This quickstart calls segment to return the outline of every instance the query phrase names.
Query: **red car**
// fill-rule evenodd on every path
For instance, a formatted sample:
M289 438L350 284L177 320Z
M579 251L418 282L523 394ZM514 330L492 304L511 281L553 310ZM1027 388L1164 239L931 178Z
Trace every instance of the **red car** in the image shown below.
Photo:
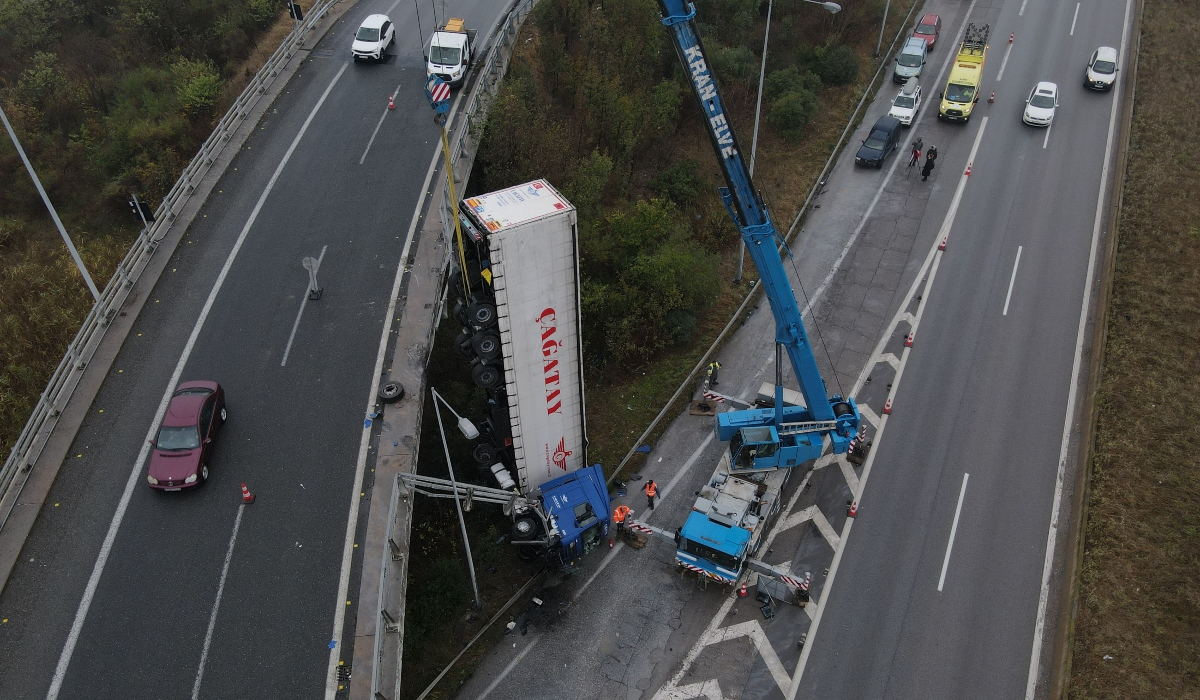
M209 476L208 463L213 441L227 417L223 391L218 383L207 381L192 381L180 384L173 395L155 440L150 442L153 448L149 460L147 482L151 488L167 491L178 491L203 483Z
M914 31L913 37L924 39L926 42L928 50L932 50L939 34L942 25L941 20L939 15L930 13L923 16Z

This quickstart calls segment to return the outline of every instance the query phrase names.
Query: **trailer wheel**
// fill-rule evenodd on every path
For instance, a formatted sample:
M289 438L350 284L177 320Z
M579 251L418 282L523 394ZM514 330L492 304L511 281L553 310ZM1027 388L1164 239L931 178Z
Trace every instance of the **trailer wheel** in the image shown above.
M501 342L498 335L489 331L482 331L475 334L470 340L471 346L475 353L482 361L486 362L494 360L501 350Z
M455 351L461 356L466 359L471 359L471 348L472 334L469 329L464 329L455 337L454 344Z
M396 381L390 381L380 385L378 392L378 396L383 403L393 403L400 400L405 395L405 389L401 383Z
M484 302L477 302L470 305L468 312L470 322L475 326L481 328L487 328L495 324L497 317L495 305Z
M527 540L535 536L537 529L537 521L530 517L519 517L514 522L512 528L512 539L518 541L523 540Z
M472 379L477 386L481 388L488 389L494 387L501 381L502 373L495 365L479 364L472 368Z
M481 443L476 445L473 451L473 457L478 464L483 468L488 468L496 462L496 451L495 447L487 443Z

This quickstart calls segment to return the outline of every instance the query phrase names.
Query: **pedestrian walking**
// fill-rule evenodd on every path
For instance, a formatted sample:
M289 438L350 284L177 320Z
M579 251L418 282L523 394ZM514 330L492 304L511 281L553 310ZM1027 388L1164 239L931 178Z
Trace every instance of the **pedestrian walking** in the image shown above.
M648 499L648 505L651 510L653 510L656 496L657 496L657 486L656 482L652 480L648 480L644 487L644 492Z
M710 386L718 386L718 373L721 366L719 361L714 361L709 364L707 370L707 374Z
M933 170L935 166L934 163L935 158L931 157L928 157L922 169L922 181L926 181Z

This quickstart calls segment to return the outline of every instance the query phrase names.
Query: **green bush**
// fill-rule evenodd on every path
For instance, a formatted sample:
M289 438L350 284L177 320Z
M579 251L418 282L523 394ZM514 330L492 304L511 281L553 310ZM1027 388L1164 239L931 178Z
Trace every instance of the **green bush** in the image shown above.
M776 98L787 93L796 92L803 90L816 94L821 89L822 85L820 77L809 71L802 72L794 66L775 71L766 76L764 83L764 91L769 98Z
M786 93L774 101L768 114L768 119L783 136L793 141L798 141L804 136L807 125L814 116L819 108L819 99L811 92L802 89L794 92Z
M712 65L712 71L717 77L718 85L731 85L735 83L741 83L748 84L758 76L759 60L747 46L729 47L717 44L708 48L708 55Z
M171 67L176 95L183 111L188 114L205 114L216 101L222 89L222 81L216 68L211 61L180 58Z
M847 85L853 82L857 77L859 69L859 61L857 56L849 46L841 45L826 52L819 60L816 67L816 72L824 83L830 85Z
M695 160L686 159L664 170L653 182L653 187L658 194L678 205L683 206L693 203L702 190L707 186L707 182L703 176L699 175L700 165Z

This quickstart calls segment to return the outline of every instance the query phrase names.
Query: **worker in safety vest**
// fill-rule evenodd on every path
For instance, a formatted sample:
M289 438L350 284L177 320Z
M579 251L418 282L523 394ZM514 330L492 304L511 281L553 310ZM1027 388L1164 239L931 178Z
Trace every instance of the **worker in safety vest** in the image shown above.
M710 386L718 386L718 372L721 366L719 361L714 361L709 364L707 370L707 374Z
M626 521L632 514L632 510L626 505L620 505L614 510L612 518L613 522L619 531L623 531L626 526Z
M656 482L652 480L648 480L644 487L644 492L648 499L648 504L650 509L654 510L654 502L657 495L657 486Z

